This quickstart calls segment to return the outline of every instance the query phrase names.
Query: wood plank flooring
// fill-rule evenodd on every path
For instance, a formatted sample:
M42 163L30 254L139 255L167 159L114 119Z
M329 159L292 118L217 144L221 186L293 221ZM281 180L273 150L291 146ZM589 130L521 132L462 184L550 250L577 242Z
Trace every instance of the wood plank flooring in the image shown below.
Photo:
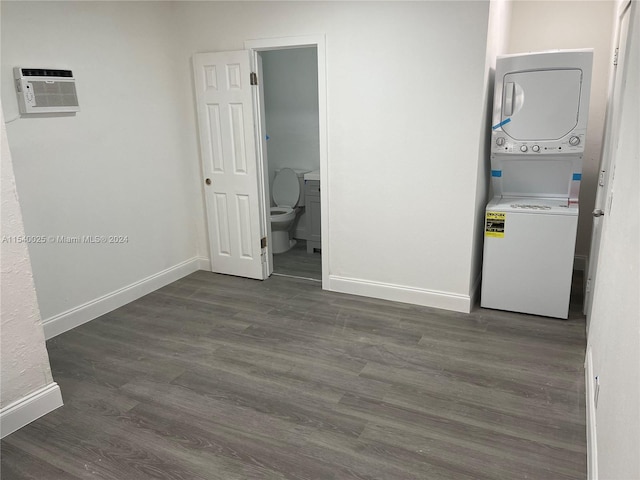
M318 280L322 280L322 271L321 252L317 251L311 254L306 252L306 240L297 240L297 244L287 252L273 256L274 262L274 274L286 275Z
M586 477L584 382L585 323L576 304L568 321L479 309L468 315L322 291L317 282L275 276L263 282L198 272L47 342L54 378L61 387L65 405L1 441L2 479L135 479L580 479Z

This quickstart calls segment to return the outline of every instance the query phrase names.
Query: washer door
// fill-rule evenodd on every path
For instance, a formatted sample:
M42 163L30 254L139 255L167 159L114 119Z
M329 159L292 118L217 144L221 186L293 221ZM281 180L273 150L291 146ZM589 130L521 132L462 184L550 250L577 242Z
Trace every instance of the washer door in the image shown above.
M300 184L297 174L292 169L284 168L275 177L272 188L273 193L272 194L274 201L278 207L285 206L295 208L300 196Z
M517 72L506 74L503 79L502 120L509 118L511 121L503 126L503 131L513 139L522 141L537 140L558 140L570 133L577 126L580 103L580 98L582 79L582 71L578 69L554 69Z

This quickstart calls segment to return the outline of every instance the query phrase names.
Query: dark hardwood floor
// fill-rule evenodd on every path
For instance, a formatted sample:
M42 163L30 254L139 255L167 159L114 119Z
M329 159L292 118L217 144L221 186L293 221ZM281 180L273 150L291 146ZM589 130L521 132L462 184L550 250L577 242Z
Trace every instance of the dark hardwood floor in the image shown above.
M321 254L318 250L313 253L306 253L306 240L298 240L296 245L287 252L273 256L274 264L274 274L300 277L309 279L322 280L322 267Z
M54 377L61 387L65 405L2 440L2 479L136 479L581 479L586 477L584 382L585 323L576 303L568 321L479 309L468 315L322 291L317 282L275 276L263 282L198 272L47 342Z

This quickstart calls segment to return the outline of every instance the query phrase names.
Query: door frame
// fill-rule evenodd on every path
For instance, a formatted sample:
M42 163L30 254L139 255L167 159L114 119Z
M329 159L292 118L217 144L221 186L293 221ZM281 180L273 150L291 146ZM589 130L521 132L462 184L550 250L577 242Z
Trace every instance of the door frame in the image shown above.
M326 40L324 34L249 40L244 42L244 48L249 51L252 71L258 72L258 53L271 50L279 50L304 47L315 47L317 52L318 84L319 147L321 204L322 279L322 286L326 289L329 282L329 229L330 207L328 191L328 171L327 98L326 63ZM257 149L260 189L263 200L261 204L261 221L266 231L270 233L270 204L268 178L263 150L264 126L264 116L261 108L263 104L262 93L262 88L258 88L254 98ZM266 270L270 275L273 270L273 257L269 240ZM260 87L262 79L257 79Z
M617 80L623 76L626 59L619 56L619 47L624 41L625 47L624 53L628 56L628 49L625 44L630 40L629 32L631 27L629 23L624 39L622 29L625 15L630 15L631 7L631 0L620 0L615 7L613 38L611 54L617 56L617 67L610 64L609 79L602 148L600 162L598 170L598 183L596 187L596 197L594 203L594 214L597 209L604 211L604 216L592 218L592 227L590 251L585 271L585 277L583 312L586 317L586 331L589 331L591 311L594 295L594 288L597 269L601 233L608 214L608 206L613 169L615 171L615 146L611 143L617 133L621 111L621 106L616 87Z

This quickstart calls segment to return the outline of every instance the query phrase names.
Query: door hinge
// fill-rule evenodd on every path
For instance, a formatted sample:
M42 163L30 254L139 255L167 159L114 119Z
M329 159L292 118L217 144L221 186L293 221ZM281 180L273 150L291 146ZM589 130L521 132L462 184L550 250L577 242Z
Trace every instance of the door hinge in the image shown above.
M254 86L257 85L258 85L258 80L257 75L255 72L251 72L250 77L250 85Z
M267 247L267 237L263 237L260 242L261 244L261 248L263 249Z
M613 61L613 65L616 66L617 66L618 62L618 58L619 48L616 48L614 52Z

